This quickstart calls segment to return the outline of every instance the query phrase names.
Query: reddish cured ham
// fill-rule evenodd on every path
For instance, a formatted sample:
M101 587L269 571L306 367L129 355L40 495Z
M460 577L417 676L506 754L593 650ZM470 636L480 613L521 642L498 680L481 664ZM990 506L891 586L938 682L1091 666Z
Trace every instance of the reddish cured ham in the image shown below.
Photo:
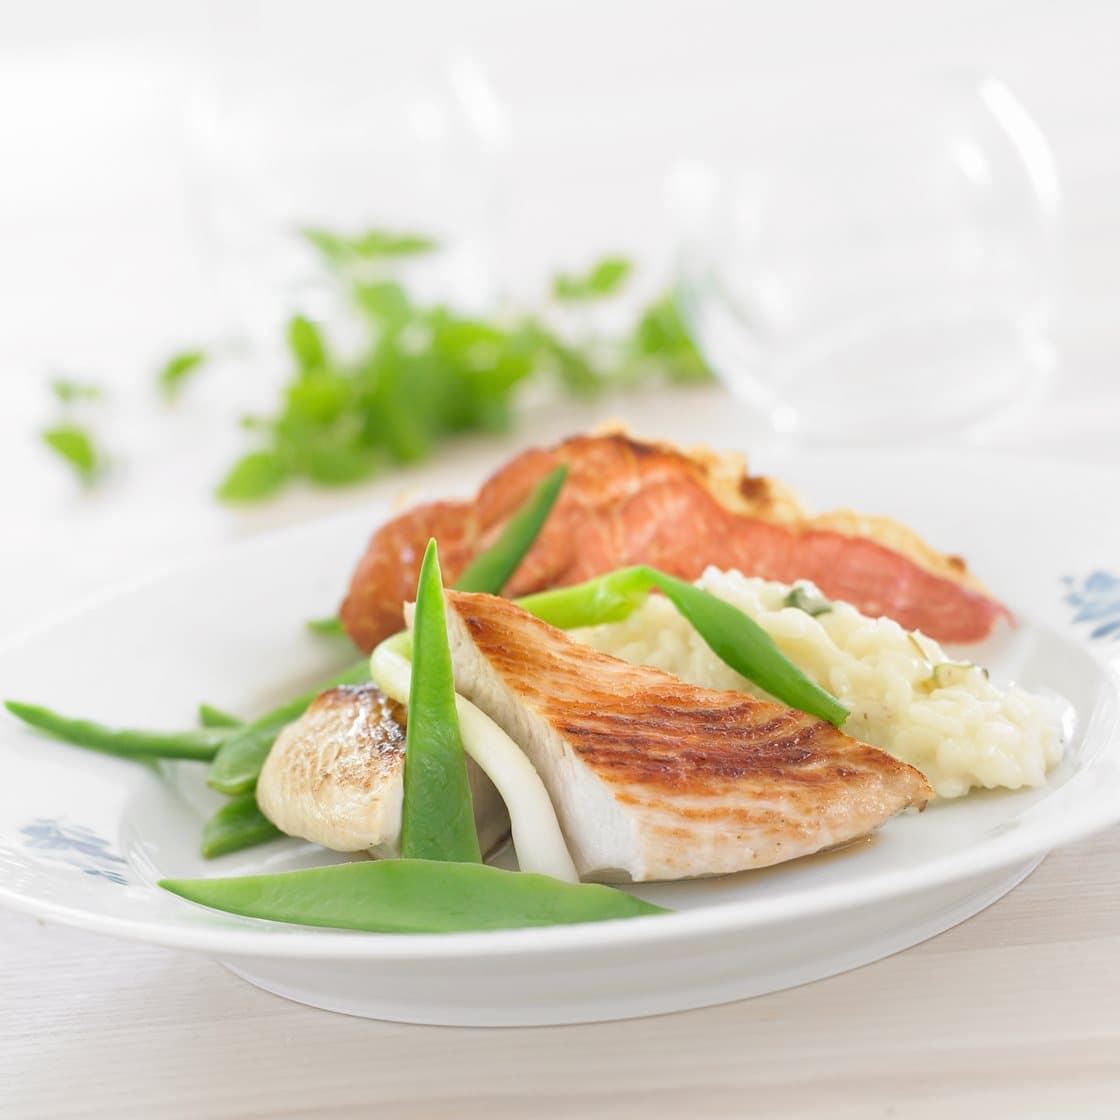
M942 642L972 642L986 637L1000 618L1010 618L1006 608L989 596L959 558L940 554L899 522L842 511L811 517L790 490L774 480L750 475L742 458L638 441L620 433L572 437L554 448L530 450L511 460L485 483L474 501L437 501L405 512L376 531L357 567L340 613L348 633L365 651L402 627L402 604L414 595L423 550L429 537L438 539L444 578L452 584L473 557L494 540L510 516L548 472L562 462L570 467L567 481L543 531L506 588L509 597L574 584L631 564L650 564L683 579L696 579L708 565L778 581L812 580L827 597L848 601L868 616L887 616Z

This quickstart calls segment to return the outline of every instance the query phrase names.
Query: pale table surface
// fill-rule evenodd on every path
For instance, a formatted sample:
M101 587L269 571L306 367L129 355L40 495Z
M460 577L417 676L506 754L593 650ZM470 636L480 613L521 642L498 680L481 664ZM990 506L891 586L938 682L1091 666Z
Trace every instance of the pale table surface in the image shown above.
M493 1030L405 1026L359 1020L311 1010L258 991L204 958L93 937L20 917L0 919L4 1029L0 1060L0 1115L7 1117L297 1117L308 1116L473 1117L734 1117L754 1115L853 1117L1114 1117L1120 1096L1120 907L1116 887L1120 862L1120 830L1054 854L1014 893L964 924L902 954L829 980L745 1002L642 1020L572 1027Z
M1052 854L1022 886L982 914L918 947L842 976L755 1000L647 1020L575 1027L492 1031L414 1027L355 1020L302 1007L258 991L204 957L111 940L0 913L0 1117L599 1117L800 1116L1109 1117L1120 1115L1120 829ZM450 26L475 48L512 106L525 141L513 170L516 239L554 263L575 243L583 255L617 230L665 248L652 180L635 189L615 175L628 158L642 177L661 127L722 140L707 111L758 76L843 57L857 65L889 56L911 66L960 61L1001 72L1021 94L1052 139L1068 201L1068 289L1061 320L1062 373L1046 409L997 440L992 449L1120 468L1120 270L1117 9L1107 4L948 3L930 6L688 3L602 4L530 6L484 1L392 6L401 42ZM186 260L191 236L152 201L159 183L179 183L158 143L112 144L92 175L72 174L90 207L116 205L111 221L91 221L92 208L59 222L62 172L43 191L32 129L2 131L16 203L0 193L0 302L10 310L0 331L5 377L0 383L0 634L5 638L113 582L267 528L369 501L369 491L291 499L240 517L215 506L207 488L241 443L218 381L209 382L180 409L152 422L148 359L203 322L207 279ZM150 79L194 55L219 65L261 48L260 6L204 4L167 7L109 0L103 5L28 4L0 39L4 78L53 89L59 74L111 72L152 137L167 133L155 114L169 94ZM102 341L97 375L117 378L113 436L131 461L99 494L83 500L43 456L34 435L50 409L43 382L50 354L91 355ZM735 412L717 392L603 405L600 414L623 411L638 431L736 440ZM305 66L330 69L332 51L303 49L307 7L267 6ZM356 4L337 6L335 30L367 21L370 40L384 36L385 17ZM568 412L534 417L521 436L541 438L594 420ZM590 169L554 153L584 131L593 138ZM465 473L477 474L504 448L462 449ZM620 132L602 114L625 101L630 115ZM30 105L2 86L0 103L19 106L18 127ZM130 95L128 80L152 91L150 101ZM74 251L76 231L100 249ZM94 102L82 128L101 124ZM597 162L619 156L605 177ZM120 265L106 271L102 249Z

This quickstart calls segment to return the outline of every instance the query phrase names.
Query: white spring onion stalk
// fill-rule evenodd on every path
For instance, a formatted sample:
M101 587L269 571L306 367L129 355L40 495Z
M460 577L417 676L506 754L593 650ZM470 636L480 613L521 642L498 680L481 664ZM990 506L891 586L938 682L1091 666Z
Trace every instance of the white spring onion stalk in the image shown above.
M537 772L520 747L489 717L465 698L456 694L456 708L464 748L495 785L509 812L513 842L521 870L543 874L568 882L578 883L579 879L548 794ZM406 653L411 643L410 634L402 632L383 642L370 655L370 676L376 686L397 703L408 705L412 665Z

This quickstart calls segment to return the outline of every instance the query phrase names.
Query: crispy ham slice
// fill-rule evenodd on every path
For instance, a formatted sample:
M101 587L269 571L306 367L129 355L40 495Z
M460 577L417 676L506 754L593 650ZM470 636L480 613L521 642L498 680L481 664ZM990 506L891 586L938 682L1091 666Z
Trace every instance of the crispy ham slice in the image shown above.
M405 751L405 709L372 685L334 687L319 695L300 719L286 727L275 742L262 769L257 786L257 800L262 812L282 831L339 852L366 852L383 857L399 856L399 846ZM468 771L481 849L486 852L496 847L508 832L508 816L495 788L477 766L468 759Z
M908 806L923 807L933 792L919 771L805 714L738 693L701 689L657 669L635 666L580 645L506 600L487 595L447 592L448 624L457 690L485 712L524 749L546 784L581 879L651 881L723 874L783 862L862 837Z
M942 555L897 521L843 511L812 517L789 489L774 480L749 474L742 457L638 441L615 432L570 438L554 448L531 450L514 458L487 481L473 501L444 501L418 506L387 523L374 534L355 571L340 614L349 635L366 651L402 627L402 604L413 596L424 547L431 536L438 540L444 577L451 585L475 555L494 541L506 522L546 474L560 463L569 464L568 478L547 524L504 592L510 597L577 583L632 564L650 564L680 578L693 581L710 565L782 582L811 579L827 597L847 601L871 617L886 616L941 641L966 643L986 638L1000 618L1010 618L1007 609L990 597L958 557Z

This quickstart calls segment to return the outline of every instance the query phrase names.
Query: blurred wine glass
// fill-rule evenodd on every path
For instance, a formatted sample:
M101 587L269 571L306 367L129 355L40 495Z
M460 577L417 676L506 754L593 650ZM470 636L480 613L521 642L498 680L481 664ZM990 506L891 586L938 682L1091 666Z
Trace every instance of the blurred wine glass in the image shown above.
M272 351L286 318L296 309L345 333L347 318L339 286L332 282L321 251L307 231L325 231L357 240L368 234L414 235L434 240L437 251L406 256L370 254L369 268L387 267L419 297L484 310L496 297L495 252L508 130L506 114L478 66L463 54L404 67L341 68L328 84L287 69L205 84L192 100L188 128L194 150L198 228L234 328L260 355Z
M772 431L818 442L896 443L926 436L982 436L1036 400L1056 363L1051 334L1057 292L1060 202L1055 166L1043 135L1005 84L994 78L953 72L923 77L853 74L781 91L743 112L741 129L720 156L679 169L673 188L679 235L679 297L683 313L703 354L720 377Z

